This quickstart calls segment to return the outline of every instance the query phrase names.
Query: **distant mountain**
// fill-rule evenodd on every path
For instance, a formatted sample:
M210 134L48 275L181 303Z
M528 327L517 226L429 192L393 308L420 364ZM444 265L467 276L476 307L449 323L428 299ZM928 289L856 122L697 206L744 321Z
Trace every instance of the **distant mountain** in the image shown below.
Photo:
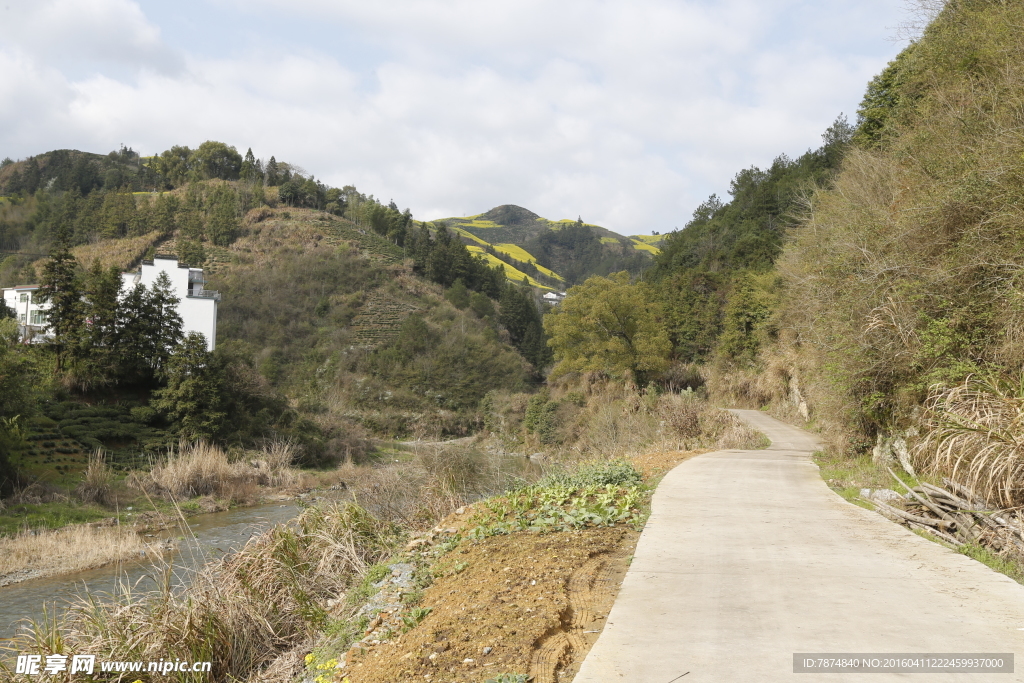
M501 205L481 214L467 217L454 217L439 220L461 236L471 249L487 254L490 259L503 262L530 276L536 283L555 288L578 284L591 275L605 275L623 270L638 273L650 266L652 256L658 253L659 236L626 237L600 226L586 223L579 219L548 220L527 209L514 205Z

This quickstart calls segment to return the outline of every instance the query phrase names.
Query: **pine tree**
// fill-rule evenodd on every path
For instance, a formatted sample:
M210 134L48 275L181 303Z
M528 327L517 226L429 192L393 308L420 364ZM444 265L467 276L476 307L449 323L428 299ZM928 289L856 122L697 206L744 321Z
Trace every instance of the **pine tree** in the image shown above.
M115 265L105 270L96 258L86 277L84 289L86 317L90 347L97 348L113 349L116 340L119 302L123 284L119 269Z
M201 333L191 332L169 358L166 365L167 386L154 393L153 407L167 416L181 436L189 440L213 437L221 427L225 414L222 410L222 374L211 353L207 351L207 341Z
M136 284L126 295L119 305L115 346L118 359L119 373L123 379L131 383L149 381L152 377L151 360L155 357L156 319L151 310L151 298L147 289L141 284Z
M248 182L252 182L256 180L257 164L251 148L248 148L242 163L239 175L241 180Z
M174 230L176 223L176 217L179 207L179 202L177 196L161 193L155 202L153 220L154 228L158 230L165 235L170 235Z
M273 186L278 185L280 181L278 163L273 155L266 166L265 173L265 184L268 186Z
M210 216L207 224L206 233L213 244L220 246L228 246L236 239L238 229L237 204L238 200L235 192L227 187L216 189L211 201L212 205Z
M177 304L181 301L173 292L171 281L165 272L161 272L154 284L150 296L149 313L152 317L153 343L154 353L152 366L156 376L161 376L165 371L167 362L174 349L182 339L182 320L177 311Z
M77 273L78 264L71 252L68 231L61 226L50 253L50 258L43 267L42 285L37 295L41 301L49 302L48 319L53 336L53 347L55 352L57 373L62 371L68 361L79 349L85 314L82 298L83 292L81 283Z

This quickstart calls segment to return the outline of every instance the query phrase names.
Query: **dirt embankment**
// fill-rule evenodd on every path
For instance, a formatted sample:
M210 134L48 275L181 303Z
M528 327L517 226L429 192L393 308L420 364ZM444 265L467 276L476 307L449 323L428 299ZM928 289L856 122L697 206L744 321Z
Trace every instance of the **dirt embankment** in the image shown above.
M622 526L545 534L522 533L463 543L441 561L453 573L437 580L425 593L421 606L432 610L415 629L389 643L350 650L345 673L352 683L380 683L429 678L448 681L482 681L501 673L528 673L538 683L561 680L575 672L574 663L588 651L605 620L626 568L626 561L640 534Z
M627 525L548 533L522 532L477 540L464 540L431 567L435 579L418 604L430 612L412 629L397 637L365 640L344 655L336 680L352 683L389 683L400 681L484 682L503 674L528 675L533 683L570 682L604 626L640 534ZM657 481L668 469L700 452L655 452L633 458L634 464L649 481ZM385 612L369 626L367 633L400 633L407 628L408 610L391 614ZM442 522L451 532L461 530L471 511Z

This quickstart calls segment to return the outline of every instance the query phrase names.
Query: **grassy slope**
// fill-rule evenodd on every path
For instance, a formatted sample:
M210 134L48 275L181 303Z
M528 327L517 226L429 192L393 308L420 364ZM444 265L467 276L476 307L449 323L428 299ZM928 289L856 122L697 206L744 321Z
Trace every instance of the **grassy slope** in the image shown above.
M495 214L501 206L486 213L465 217L452 217L439 220L462 237L484 248L490 246L518 261L535 264L542 273L555 280L564 282L564 276L536 263L536 258L522 247L543 230L558 230L567 225L573 225L575 221L568 219L553 221L539 216L512 224L496 222L486 216ZM660 252L656 245L663 236L643 236L625 237L600 226L587 224L598 235L602 244L617 245L623 239L636 250L653 255ZM536 216L531 212L523 211L526 216ZM517 281L521 281L521 275L516 275Z
M209 287L222 290L220 342L233 344L254 361L255 370L268 382L288 396L292 404L331 432L346 432L356 426L381 434L461 433L470 427L472 408L493 383L520 386L525 366L518 354L500 340L490 321L478 319L471 311L458 311L443 299L441 287L414 276L399 247L349 221L311 210L277 210L262 222L248 226L248 233L229 248L227 260L212 269ZM425 320L429 334L422 348L396 348L404 324L414 315Z

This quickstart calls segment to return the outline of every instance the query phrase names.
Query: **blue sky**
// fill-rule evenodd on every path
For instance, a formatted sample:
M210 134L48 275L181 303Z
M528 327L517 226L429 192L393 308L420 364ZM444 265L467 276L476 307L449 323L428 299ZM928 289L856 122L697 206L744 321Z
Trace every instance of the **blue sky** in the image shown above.
M60 147L106 153L124 143L145 154L213 139L292 163L332 185L351 184L386 201L392 199L421 219L478 213L502 203L519 204L550 218L577 217L629 234L680 228L709 193L725 194L734 172L751 165L767 166L780 152L794 156L819 145L821 132L843 111L853 120L867 81L901 50L895 27L908 19L901 0L557 0L387 0L179 0L0 0L0 156L18 158Z

